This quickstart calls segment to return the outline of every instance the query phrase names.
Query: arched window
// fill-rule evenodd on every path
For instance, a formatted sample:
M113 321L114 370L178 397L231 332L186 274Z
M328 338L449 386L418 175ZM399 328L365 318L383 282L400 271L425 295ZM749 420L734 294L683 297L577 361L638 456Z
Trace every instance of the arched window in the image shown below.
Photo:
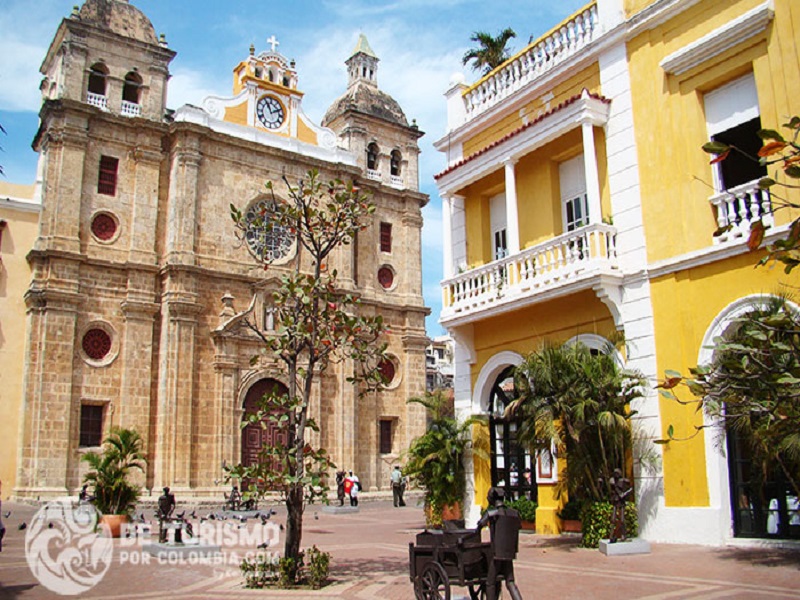
M497 378L491 390L489 402L489 421L491 444L491 485L504 488L506 492L506 498L515 499L523 496L535 501L539 498L535 475L533 471L534 465L530 453L517 441L517 435L520 425L520 420L505 416L505 409L517 396L513 378L514 366L505 369Z
M102 96L106 96L106 80L108 73L107 67L101 63L96 63L90 67L90 71L88 85L88 93Z
M378 158L379 150L377 145L374 141L368 145L367 150L367 168L371 170L377 170L378 166Z
M402 157L400 151L395 149L391 154L390 162L391 176L401 176L401 163Z
M139 104L140 100L140 90L142 83L142 78L136 72L129 72L125 77L125 81L122 96L122 100L134 104Z

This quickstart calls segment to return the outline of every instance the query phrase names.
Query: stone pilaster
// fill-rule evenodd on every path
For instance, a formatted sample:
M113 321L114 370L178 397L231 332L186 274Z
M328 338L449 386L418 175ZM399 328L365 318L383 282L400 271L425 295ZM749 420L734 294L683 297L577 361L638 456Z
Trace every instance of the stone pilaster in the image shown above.
M167 261L172 264L194 265L195 261L195 249L197 218L198 177L202 156L199 150L199 139L191 133L182 133L177 139L171 158L166 241Z
M134 172L133 183L133 203L130 220L131 230L129 254L130 262L136 264L156 264L156 239L158 212L160 166L162 158L160 148L147 144L148 140L143 140L142 144L133 149L130 153L132 160Z

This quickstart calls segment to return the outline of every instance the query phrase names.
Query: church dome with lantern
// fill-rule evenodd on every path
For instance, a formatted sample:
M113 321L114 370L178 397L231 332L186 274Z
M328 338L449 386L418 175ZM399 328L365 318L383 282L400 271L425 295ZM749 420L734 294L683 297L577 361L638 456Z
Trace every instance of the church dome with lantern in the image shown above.
M327 126L348 111L354 111L372 116L406 127L408 126L408 121L399 103L388 94L378 88L377 79L377 68L379 60L369 45L366 37L362 32L350 58L346 61L349 81L347 91L332 104L323 118L322 125Z

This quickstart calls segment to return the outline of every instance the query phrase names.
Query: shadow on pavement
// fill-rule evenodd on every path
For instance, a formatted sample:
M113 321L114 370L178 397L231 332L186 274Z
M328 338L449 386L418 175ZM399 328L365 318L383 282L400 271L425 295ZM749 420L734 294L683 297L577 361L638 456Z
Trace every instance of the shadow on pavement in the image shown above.
M719 557L726 560L732 560L754 565L769 567L783 566L796 568L800 571L800 552L788 549L772 549L760 547L762 548L727 548L719 551Z
M408 558L392 558L370 559L361 558L347 559L336 557L332 562L331 570L330 574L332 578L337 579L363 576L366 573L374 574L379 573L385 576L409 575L409 569Z
M20 597L23 593L41 586L35 584L25 584L9 586L4 586L0 583L0 597L4 600L11 600Z

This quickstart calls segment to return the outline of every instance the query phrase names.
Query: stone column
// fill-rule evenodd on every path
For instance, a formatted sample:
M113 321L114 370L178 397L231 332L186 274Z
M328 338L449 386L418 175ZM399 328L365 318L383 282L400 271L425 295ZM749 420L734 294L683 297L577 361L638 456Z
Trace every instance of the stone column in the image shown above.
M600 198L600 190L596 151L595 147L592 122L587 121L582 122L582 135L584 159L584 165L586 185L589 210L589 223L600 223L602 219L602 212Z
M455 271L453 261L453 255L452 214L452 208L453 198L449 196L442 197L443 209L443 273L444 279L448 279L452 277Z
M82 300L74 289L43 289L34 284L25 296L28 319L28 361L25 367L19 458L16 495L27 498L50 497L67 494L67 480L70 458L78 442L70 436L74 428L73 367L77 331L77 316ZM78 264L64 261L49 266L77 284Z
M202 156L199 151L199 139L194 135L184 134L179 136L173 151L171 160L166 241L167 261L172 264L194 265L195 260L194 256L197 219L197 183Z
M503 162L505 169L505 186L506 218L508 253L511 255L518 254L520 250L519 225L515 173L516 158L508 158Z
M131 231L129 255L130 262L136 264L156 264L156 238L158 211L160 166L163 157L159 148L147 144L148 140L143 140L144 143L136 147L131 153L133 159L134 175L133 203L130 222Z

